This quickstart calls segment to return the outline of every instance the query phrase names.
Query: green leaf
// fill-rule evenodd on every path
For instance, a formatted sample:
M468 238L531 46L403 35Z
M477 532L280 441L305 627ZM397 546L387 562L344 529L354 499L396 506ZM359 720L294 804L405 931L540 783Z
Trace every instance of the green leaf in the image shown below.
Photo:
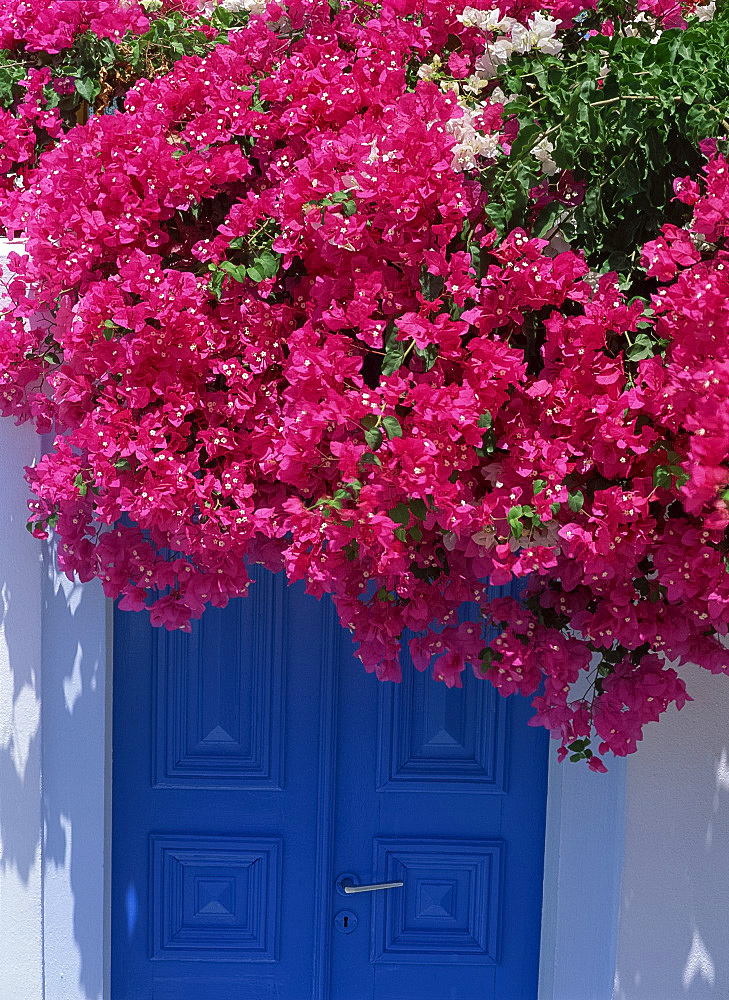
M516 159L521 157L530 152L542 136L543 130L541 126L533 123L531 124L521 124L519 130L518 134L511 146L510 159Z
M225 272L217 266L211 263L212 264L207 265L211 275L210 280L210 290L213 295L219 299L221 298L223 286L226 278Z
M554 201L545 207L540 213L533 229L533 235L537 237L543 237L552 232L558 224L558 220L567 213L565 206L560 202Z
M403 434L401 426L397 418L393 416L386 416L382 418L382 425L390 440L396 437L401 438Z
M583 753L591 742L589 738L582 738L574 741L568 745L568 749L575 752Z
M409 534L411 538L414 542L418 543L422 540L423 534L421 528L417 525L412 525L409 530Z
M478 420L478 427L489 429L492 425L493 419L491 413L487 411L481 415Z
M228 261L224 261L219 266L220 270L231 277L238 282L242 282L245 280L247 270L245 266L241 265L236 265Z
M481 670L483 674L487 673L489 669L491 669L494 664L493 662L494 658L494 651L488 647L479 652L479 658L481 661Z
M100 92L100 86L96 80L88 78L77 78L75 82L75 88L77 93L86 101L91 105L93 103Z
M402 365L406 349L404 343L395 339L396 335L394 331L387 340L381 371L383 377L391 375Z
M414 516L422 520L427 516L427 505L421 498L414 498L409 501L409 506Z
M543 479L536 479L533 483L533 495L536 496L543 492L547 486L547 480Z
M272 278L277 274L280 264L281 259L280 255L270 251L266 251L255 259L253 266L247 268L248 275L254 282L259 283L264 280Z
M394 536L400 541L404 543L407 541L407 530L403 527L399 527L394 529Z
M365 439L368 446L374 451L378 449L382 443L383 439L383 434L377 427L373 427L365 432Z
M568 503L570 510L574 513L579 513L584 504L584 494L580 491L569 492Z
M625 353L627 358L632 361L637 361L646 359L652 357L656 352L656 344L649 334L640 332L636 336L633 344L629 346Z
M482 447L485 454L492 455L496 449L497 439L493 428L491 428L482 436Z
M658 488L663 488L670 489L672 485L672 477L669 468L666 466L658 466L654 469L653 476L653 485Z
M396 523L404 525L408 525L410 518L410 511L407 505L403 502L399 502L395 507L387 511L388 516Z
M415 353L425 361L425 370L428 371L434 366L439 354L438 346L434 344L429 344L423 349L416 348Z

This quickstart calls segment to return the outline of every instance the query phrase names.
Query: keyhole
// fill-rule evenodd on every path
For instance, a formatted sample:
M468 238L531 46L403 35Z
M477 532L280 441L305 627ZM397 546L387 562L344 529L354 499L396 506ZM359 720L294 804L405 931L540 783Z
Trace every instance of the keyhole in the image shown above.
M353 911L345 910L337 913L334 919L334 926L337 931L343 934L348 935L353 933L357 927L358 921L357 915Z

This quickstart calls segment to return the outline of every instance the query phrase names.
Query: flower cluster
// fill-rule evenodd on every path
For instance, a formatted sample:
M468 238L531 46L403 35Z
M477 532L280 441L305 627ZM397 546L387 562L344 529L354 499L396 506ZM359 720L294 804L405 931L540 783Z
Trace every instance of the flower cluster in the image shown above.
M714 150L702 178L675 182L686 225L669 224L642 250L646 295L631 299L616 273L594 274L580 252L532 235L526 222L500 237L490 221L501 189L483 184L483 164L502 164L506 184L520 137L485 64L501 39L518 52L560 53L557 24L569 27L578 10L561 1L544 14L522 1L496 13L449 0L384 0L374 12L353 1L336 10L315 0L270 4L205 57L181 58L169 74L142 82L126 98L124 114L91 118L49 149L2 207L3 225L26 240L3 277L12 305L0 323L0 408L55 434L54 447L28 475L33 492L31 526L40 538L55 530L61 568L86 580L96 577L124 609L148 609L153 623L173 629L247 591L252 561L283 569L316 596L330 595L366 669L399 680L404 644L414 665L453 687L468 667L505 695L538 693L534 723L549 727L567 753L603 770L602 754L633 752L647 722L688 697L674 660L729 673L729 657L718 639L729 629L729 354L727 337L729 166ZM566 206L584 190L564 170L548 195ZM548 176L558 169L545 138L526 144ZM527 581L520 598L503 594Z
M90 110L100 113L123 100L124 95L139 78L154 72L167 72L178 58L195 53L205 54L217 38L231 0L219 6L216 2L206 15L204 7L199 10L197 0L56 0L39 4L25 0L16 0L0 17L0 192L22 187L43 151L56 143L66 131L85 120Z
M76 37L88 31L100 37L120 41L127 32L142 34L150 27L150 17L169 10L182 9L192 13L197 10L197 4L187 0L167 0L157 3L152 0L103 0L7 0L0 21L0 49L15 50L21 49L28 52L58 53L70 47Z

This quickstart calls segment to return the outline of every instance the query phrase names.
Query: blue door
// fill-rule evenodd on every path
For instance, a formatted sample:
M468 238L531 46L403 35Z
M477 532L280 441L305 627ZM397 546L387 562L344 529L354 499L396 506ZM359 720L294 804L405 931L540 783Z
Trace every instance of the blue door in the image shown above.
M223 611L210 608L189 635L153 630L142 614L115 613L112 906L112 1000L532 1000L536 997L546 790L546 733L526 726L530 706L524 699L500 699L489 684L464 675L464 688L449 690L405 663L403 684L381 684L353 658L350 636L339 628L330 602L319 602L261 570L249 598L233 602Z

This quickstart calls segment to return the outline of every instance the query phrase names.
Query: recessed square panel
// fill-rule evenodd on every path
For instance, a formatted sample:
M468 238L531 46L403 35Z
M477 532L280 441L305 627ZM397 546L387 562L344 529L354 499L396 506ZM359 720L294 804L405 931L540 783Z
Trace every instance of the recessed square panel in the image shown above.
M282 748L284 732L283 638L286 633L283 618L283 576L253 570L250 596L232 601L225 610L209 607L201 619L192 623L192 633L160 631L155 665L154 752L154 787L209 789L282 789Z
M374 851L374 870L383 881L403 881L403 888L376 893L373 902L371 962L434 964L473 964L492 965L498 962L499 920L503 845L501 841L462 841L377 838Z
M281 880L281 840L277 839L151 835L150 922L152 934L151 957L158 960L277 962Z
M378 791L482 792L499 793L504 792L506 714L509 705L487 681L477 679L468 668L463 675L463 688L448 689L445 684L434 681L429 671L419 673L403 655L403 678L400 684L382 684L379 694L378 737Z

